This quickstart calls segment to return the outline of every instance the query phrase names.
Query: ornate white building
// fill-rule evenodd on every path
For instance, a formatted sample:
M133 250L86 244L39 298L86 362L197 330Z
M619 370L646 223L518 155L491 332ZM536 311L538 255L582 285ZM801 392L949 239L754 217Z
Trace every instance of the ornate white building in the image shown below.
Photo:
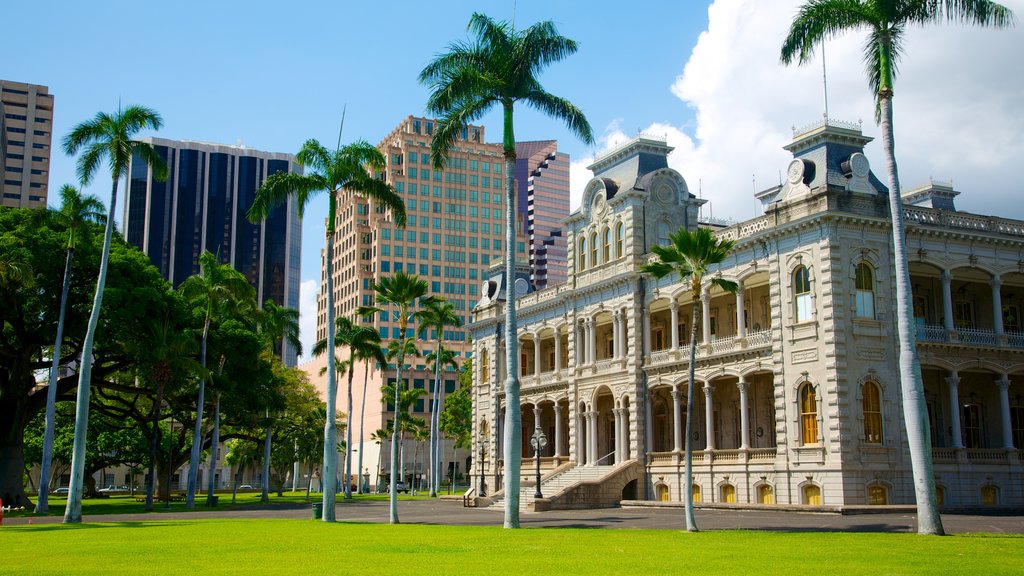
M694 442L694 497L700 502L839 506L914 503L912 476L900 401L893 260L887 189L871 172L862 148L870 141L858 126L825 120L795 132L786 182L757 195L764 205L763 216L716 230L716 235L735 240L735 249L715 274L740 283L737 295L706 289L699 303L703 312L698 332ZM652 260L651 245L667 243L669 231L696 227L701 201L691 194L682 175L666 165L671 148L663 141L641 136L596 159L580 210L567 219L569 274L567 284L518 296L525 501L531 503L534 462L529 440L538 427L549 440L541 455L544 499L533 504L539 509L613 505L624 499L681 501L691 292L673 276L658 281L640 273L640 265ZM957 212L952 187L934 183L903 194L918 341L930 421L938 499L943 506L1024 506L1024 469L1019 458L1024 436L1024 222ZM489 496L501 498L505 281L496 271L474 311L474 484L483 480Z

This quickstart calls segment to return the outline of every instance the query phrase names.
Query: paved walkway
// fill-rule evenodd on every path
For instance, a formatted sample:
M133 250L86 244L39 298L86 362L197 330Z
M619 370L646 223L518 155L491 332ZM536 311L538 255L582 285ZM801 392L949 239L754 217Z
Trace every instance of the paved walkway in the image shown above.
M847 515L766 510L697 510L696 515L701 530L738 529L782 531L913 532L916 528L915 515L904 512ZM635 529L680 529L684 526L683 511L677 508L627 508L529 513L521 513L522 527ZM399 518L406 524L502 526L503 510L464 508L458 500L410 500L399 502ZM84 522L132 522L145 521L228 518L276 518L309 519L311 514L309 506L275 506L261 509L113 515L85 515ZM946 514L941 518L948 533L982 532L1024 534L1024 516L961 514ZM388 503L384 501L339 503L336 516L339 522L388 523ZM33 523L59 523L63 519L58 516L33 518ZM9 518L4 518L4 525L28 524L28 518Z

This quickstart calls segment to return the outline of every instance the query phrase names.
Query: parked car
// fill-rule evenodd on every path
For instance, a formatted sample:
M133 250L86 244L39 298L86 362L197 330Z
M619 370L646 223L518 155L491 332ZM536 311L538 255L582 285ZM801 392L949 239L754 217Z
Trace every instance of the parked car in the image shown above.
M243 484L238 487L239 490L253 490L254 488L252 485L248 484Z
M61 487L56 489L53 493L56 494L69 494L69 488L67 487Z
M405 482L400 481L396 483L396 489L395 487L396 492L401 493L410 493L410 488L409 484ZM388 489L390 492L390 484L388 484Z
M126 492L131 490L127 485L110 485L97 491L105 493L114 492Z

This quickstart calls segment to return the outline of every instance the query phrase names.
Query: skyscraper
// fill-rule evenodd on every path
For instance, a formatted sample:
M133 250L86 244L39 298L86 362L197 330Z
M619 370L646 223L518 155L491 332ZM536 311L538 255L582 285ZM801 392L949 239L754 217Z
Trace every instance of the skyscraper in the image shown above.
M298 309L301 243L301 227L296 203L294 199L274 210L265 222L253 225L245 218L257 189L269 175L283 171L301 172L301 168L291 154L263 152L244 147L152 138L146 138L168 165L167 181L157 181L146 163L135 156L129 168L130 182L124 209L123 229L126 240L146 253L157 268L176 287L188 277L199 272L198 258L204 250L216 254L222 263L229 264L245 275L256 290L259 303L271 298L277 305ZM295 366L297 352L285 342L283 356L287 365Z
M517 209L525 225L525 232L528 237L529 262L531 269L531 281L538 290L565 282L567 275L567 250L563 222L570 214L569 155L557 150L557 140L518 142L516 148Z
M401 271L418 276L428 282L428 294L447 298L464 325L469 321L469 310L482 294L479 287L491 278L486 272L504 257L506 201L502 145L485 143L483 126L465 126L443 170L435 170L430 162L431 142L437 121L410 115L377 144L387 161L386 169L378 176L391 184L406 203L407 227L397 228L390 214L350 192L343 192L338 204L333 269L337 317L353 317L357 307L374 303L373 285L383 277ZM380 394L381 385L395 378L394 365L382 371L371 367L366 387L367 421L364 427L365 443L374 446L369 436L385 425L393 409ZM433 378L424 357L435 349L438 335L431 332L415 342L423 357L407 358L402 378L414 388L431 391ZM470 354L465 328L450 327L442 335L445 347L455 351L460 366ZM380 332L385 348L388 342L401 336L393 314L381 314L373 317L373 327ZM317 309L317 339L326 337L326 296L323 281ZM323 377L318 374L327 361L322 356L304 367L312 380L323 390ZM518 260L527 261L526 240L521 217L516 228ZM363 367L355 366L355 403L357 411L362 399ZM426 395L411 408L416 417L425 417L431 402ZM455 391L456 371L448 369L442 376L446 393ZM375 466L377 454L366 454L365 466ZM349 420L355 428L354 441L359 442L357 418ZM408 335L414 335L418 326L411 322ZM465 462L451 468L465 472ZM347 360L346 351L339 350L339 358ZM347 405L339 401L339 410L347 411ZM453 454L449 445L447 462ZM414 449L411 438L407 450ZM411 464L406 473L414 473Z
M54 100L47 87L4 80L0 80L0 176L3 182L3 206L34 208L47 206L47 198Z

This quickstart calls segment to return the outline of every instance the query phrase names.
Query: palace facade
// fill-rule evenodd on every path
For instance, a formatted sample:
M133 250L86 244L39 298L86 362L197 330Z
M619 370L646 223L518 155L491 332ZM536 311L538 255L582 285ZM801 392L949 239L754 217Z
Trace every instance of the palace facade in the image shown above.
M705 289L699 301L693 433L694 500L705 503L830 506L914 503L912 472L901 406L892 239L886 186L873 174L862 149L870 140L857 125L826 120L795 132L785 183L759 194L764 215L714 231L735 242L734 250L714 273L740 284L737 294ZM670 231L698 226L700 200L690 193L682 174L668 167L669 146L663 140L640 136L595 160L580 209L567 219L568 282L542 291L516 290L519 328L524 488L522 502L537 509L609 506L625 499L681 501L692 301L689 288L672 275L659 281L639 272L655 244L667 244ZM1024 327L1019 316L1024 299L1024 222L957 211L952 186L935 183L903 194L916 330L929 417L938 500L943 507L1024 506L1024 473L1019 450L1024 444ZM504 334L505 278L496 266L473 311L474 403L474 482L477 493L501 499L505 371ZM529 440L539 431L549 440L540 453L544 499L533 502L534 453Z

